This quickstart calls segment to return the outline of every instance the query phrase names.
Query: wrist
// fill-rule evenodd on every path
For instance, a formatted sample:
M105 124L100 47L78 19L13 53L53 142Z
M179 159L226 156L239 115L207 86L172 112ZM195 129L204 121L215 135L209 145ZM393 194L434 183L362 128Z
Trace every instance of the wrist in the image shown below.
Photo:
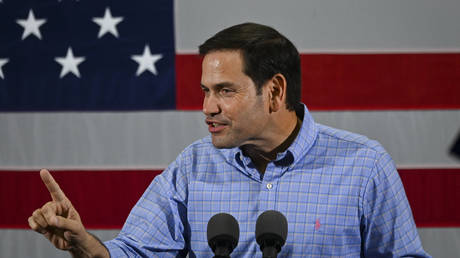
M109 258L110 256L108 251L104 244L95 236L88 232L84 232L86 233L80 244L76 247L71 249L70 252L72 255L72 257L85 258Z

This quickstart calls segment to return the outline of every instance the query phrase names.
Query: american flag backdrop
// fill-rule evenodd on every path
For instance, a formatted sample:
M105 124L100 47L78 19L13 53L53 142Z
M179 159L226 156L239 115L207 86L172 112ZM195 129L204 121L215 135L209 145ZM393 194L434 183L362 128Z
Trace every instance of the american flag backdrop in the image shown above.
M69 0L0 0L0 257L58 257L63 254L55 249L42 237L28 229L27 219L34 210L50 200L38 174L39 168L49 168L79 212L85 225L104 240L113 237L121 227L131 208L151 181L186 146L207 133L204 117L200 112L202 99L200 88L201 59L197 54L197 46L219 30L238 23L250 21L263 23L274 27L293 41L301 53L302 69L302 100L308 106L317 122L363 134L381 142L395 160L406 190L425 249L436 257L460 257L460 159L449 152L460 132L460 3L453 1L434 3L428 0L386 1L351 0L341 1L295 1L283 3L275 0L264 1L164 0L109 1Z
M175 80L174 63L175 55L172 1L135 1L129 4L121 1L5 1L2 5L0 11L2 31L1 43L2 69L1 99L0 110L5 111L74 111L175 109Z

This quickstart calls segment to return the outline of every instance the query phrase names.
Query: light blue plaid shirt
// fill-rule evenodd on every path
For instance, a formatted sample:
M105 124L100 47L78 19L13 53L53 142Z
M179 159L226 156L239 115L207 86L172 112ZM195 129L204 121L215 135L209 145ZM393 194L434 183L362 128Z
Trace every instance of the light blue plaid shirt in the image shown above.
M188 146L164 172L156 177L132 210L118 238L105 243L112 257L168 257L185 256L188 252L190 257L212 257L213 253L208 246L206 233L207 223L214 214L223 212L232 214L239 221L240 233L239 243L231 257L262 257L261 251L255 240L255 225L258 215L267 210L278 210L286 216L288 223L288 238L278 257L399 257L403 256L430 257L423 250L403 187L392 159L379 143L360 135L316 124L306 108L297 114L304 119L297 137L288 150L278 155L275 161L269 163L262 179L250 159L242 154L240 148L226 149L214 149L209 136Z

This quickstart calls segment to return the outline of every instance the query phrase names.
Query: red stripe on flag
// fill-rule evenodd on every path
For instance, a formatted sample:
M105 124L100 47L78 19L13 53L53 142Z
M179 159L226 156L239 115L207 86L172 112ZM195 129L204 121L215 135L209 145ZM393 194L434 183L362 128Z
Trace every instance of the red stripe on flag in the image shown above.
M63 190L79 212L84 223L87 228L98 229L121 228L131 209L155 176L161 171L61 171L52 173ZM418 227L460 227L460 183L460 169L401 169L400 174ZM0 213L0 228L28 228L27 219L35 209L40 207L51 199L40 178L38 171L0 171L0 205L3 209Z
M434 54L301 54L302 82L302 100L312 110L374 110L397 109L460 109L460 53L438 53ZM202 105L202 94L199 89L201 74L201 59L196 55L184 55L176 55L177 81L177 108L185 110L196 109L200 110Z
M460 227L460 169L399 169L399 173L405 188L406 194L409 200L417 226L422 227L446 227L453 226Z
M183 54L181 55L176 55L176 108L180 110L201 110L203 101L203 94L200 87L201 83L201 72L202 68L201 65L202 59L199 55L187 54Z
M88 228L108 229L113 228L121 228L130 211L152 180L160 171L105 171L66 171L52 172L53 176L79 213L84 224ZM0 214L0 228L28 228L27 220L34 210L52 200L37 171L0 171L0 206L2 210Z

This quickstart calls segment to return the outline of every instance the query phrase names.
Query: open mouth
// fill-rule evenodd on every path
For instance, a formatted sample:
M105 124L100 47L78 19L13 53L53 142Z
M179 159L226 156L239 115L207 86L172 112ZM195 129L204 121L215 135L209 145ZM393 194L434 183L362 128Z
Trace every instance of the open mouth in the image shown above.
M226 125L227 124L217 122L215 121L206 120L207 125L208 123L208 128L209 132L213 133L217 133L225 129Z

